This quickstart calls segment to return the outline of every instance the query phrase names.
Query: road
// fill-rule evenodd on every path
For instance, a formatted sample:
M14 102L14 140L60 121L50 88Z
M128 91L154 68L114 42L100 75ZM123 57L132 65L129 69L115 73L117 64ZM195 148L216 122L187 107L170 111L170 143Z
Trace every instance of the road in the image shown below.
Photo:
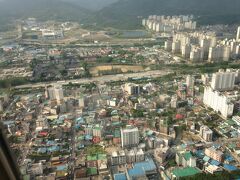
M17 89L24 88L33 88L44 87L47 85L53 85L51 86L58 85L65 85L70 83L74 83L85 84L93 82L104 83L112 81L126 80L129 78L134 78L153 77L160 77L168 74L172 72L173 71L161 70L156 70L152 71L146 71L135 73L118 74L114 75L108 75L97 77L89 78L85 78L70 80L61 81L45 82L33 84L28 84L14 87Z

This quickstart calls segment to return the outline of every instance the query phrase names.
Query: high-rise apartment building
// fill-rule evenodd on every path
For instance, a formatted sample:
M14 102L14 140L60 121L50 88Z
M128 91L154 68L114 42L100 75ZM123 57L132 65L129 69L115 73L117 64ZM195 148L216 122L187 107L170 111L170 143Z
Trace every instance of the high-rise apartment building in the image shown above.
M219 70L219 72L213 74L211 84L212 89L215 90L223 91L224 90L232 90L234 87L236 75L235 75L236 73L229 69L227 69L226 72L223 70Z
M56 87L52 87L48 89L48 96L50 100L56 100L59 105L64 99L63 91L62 87L58 86L54 86Z
M237 30L237 34L236 39L237 42L240 42L240 25Z
M139 143L139 131L137 127L127 126L126 128L122 129L121 130L121 143L122 147L128 147L137 146Z
M205 141L210 142L212 141L213 133L213 132L208 126L204 126L204 125L200 127L200 135Z
M124 85L124 91L128 93L130 95L137 95L141 93L141 91L142 87L139 85L131 83L128 83Z
M223 117L225 118L233 116L234 104L230 101L235 98L233 97L236 95L231 96L220 92L218 91L214 91L211 87L207 86L204 91L203 102L206 106L211 107L214 111L219 112L220 112Z

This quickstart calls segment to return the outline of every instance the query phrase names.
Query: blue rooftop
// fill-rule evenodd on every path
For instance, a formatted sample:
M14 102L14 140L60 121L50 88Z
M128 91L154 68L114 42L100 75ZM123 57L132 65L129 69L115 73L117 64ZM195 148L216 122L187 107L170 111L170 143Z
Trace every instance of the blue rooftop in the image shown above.
M5 125L10 125L16 123L13 121L3 121L1 122Z
M220 162L215 160L211 160L210 163L212 165L214 165L219 166L220 164Z
M133 177L145 175L145 172L142 167L135 167L132 169L128 170L128 172L129 176Z
M120 173L118 174L114 174L114 180L127 180L126 174L124 173Z
M60 149L60 147L58 146L52 146L48 148L48 151L53 152L59 151Z
M66 116L68 115L62 115L58 117L60 118L59 119L63 120L68 117Z
M81 126L79 125L75 125L75 128L76 130L80 129Z
M134 164L134 168L133 169L129 169L128 172L129 176L133 177L134 176L138 176L145 175L145 172L148 171L156 170L156 167L152 159L150 158L145 158L147 159L143 162L139 162Z
M67 170L67 165L59 165L61 166L57 166L57 171L60 171Z
M206 156L205 155L203 159L206 163L207 162L210 160L210 157Z
M80 117L75 120L77 124L81 124L85 123L84 119L81 117Z
M38 148L37 152L40 153L46 153L47 149L45 147L43 148Z
M62 119L58 119L56 123L59 124L63 124L64 122L64 120Z
M196 156L200 158L203 158L204 156L204 154L202 150L197 150L195 153Z
M235 166L228 164L224 164L223 166L226 170L230 171L234 171L239 169Z
M117 115L118 113L118 111L117 110L113 110L111 113L111 115Z
M234 158L231 156L230 155L226 155L224 159L227 161L232 162L230 161L234 161Z
M56 144L56 142L52 140L48 140L50 141L47 141L47 145L52 145Z
M85 140L92 140L93 137L90 135L85 135Z

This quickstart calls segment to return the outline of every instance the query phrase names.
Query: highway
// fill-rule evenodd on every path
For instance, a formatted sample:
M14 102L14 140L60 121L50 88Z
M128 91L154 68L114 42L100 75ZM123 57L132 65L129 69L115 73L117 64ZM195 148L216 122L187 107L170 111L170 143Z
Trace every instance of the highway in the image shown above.
M77 79L71 80L60 81L44 82L33 84L29 84L17 86L16 85L15 89L26 88L33 88L44 87L50 85L54 86L55 85L65 85L70 83L74 83L85 84L93 82L104 83L114 81L126 80L129 78L134 78L153 77L151 78L159 77L172 73L172 71L162 70L154 70L152 71L146 71L134 73L119 74L113 75L106 75L98 77L86 78Z

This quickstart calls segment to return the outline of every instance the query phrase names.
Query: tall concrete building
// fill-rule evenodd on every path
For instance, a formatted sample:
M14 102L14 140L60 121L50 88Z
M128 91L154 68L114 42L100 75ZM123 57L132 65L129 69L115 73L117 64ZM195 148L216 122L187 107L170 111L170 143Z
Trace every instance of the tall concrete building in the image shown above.
M187 88L193 88L194 84L195 84L195 80L193 76L189 75L186 77L186 82Z
M142 20L142 25L145 26L147 25L147 20L145 19Z
M205 141L210 142L212 141L213 133L213 132L208 126L204 126L204 125L200 127L200 135Z
M234 105L231 101L234 100L236 95L232 95L232 96L222 93L218 91L213 90L211 87L207 86L204 90L203 102L206 106L211 107L214 111L219 112L220 112L223 117L225 118L230 117L233 115Z
M230 46L226 45L218 45L215 47L211 47L209 48L208 61L212 62L217 61L228 61L230 57L231 50Z
M165 50L167 51L171 51L172 49L172 41L165 41Z
M137 127L127 126L126 128L122 129L121 130L121 143L122 147L130 147L137 146L139 143L139 131Z
M184 58L190 58L191 46L190 44L185 44L187 45L183 45L181 49L183 59Z
M190 53L190 61L195 62L202 62L203 60L204 53L202 49L203 48L196 47L192 47L192 49Z
M168 121L167 119L161 119L159 125L159 127L160 133L167 134L168 136L169 132L169 128Z
M3 102L0 98L0 112L4 111L3 110Z
M212 89L215 90L223 91L224 90L232 90L234 87L236 75L236 73L229 69L228 71L227 69L225 73L224 70L219 70L219 72L213 74L211 84Z
M190 75L189 74L186 78L187 91L188 95L193 96L194 94L194 87L195 81L194 77L193 77Z
M124 91L128 93L130 95L137 95L141 93L141 91L142 87L139 85L131 83L128 83L124 85Z
M196 21L193 21L193 17L187 16L166 16L168 17L162 16L152 15L147 18L142 20L142 25L146 27L151 30L158 32L166 32L179 31L188 29L192 30L196 29Z
M57 101L58 105L59 104L62 102L63 102L64 99L63 90L61 86L55 86L48 89L48 98L53 101Z
M172 53L176 54L174 53L180 53L181 47L181 43L178 39L178 41L174 41L172 44Z
M240 42L240 25L237 30L237 34L236 39L237 42Z

